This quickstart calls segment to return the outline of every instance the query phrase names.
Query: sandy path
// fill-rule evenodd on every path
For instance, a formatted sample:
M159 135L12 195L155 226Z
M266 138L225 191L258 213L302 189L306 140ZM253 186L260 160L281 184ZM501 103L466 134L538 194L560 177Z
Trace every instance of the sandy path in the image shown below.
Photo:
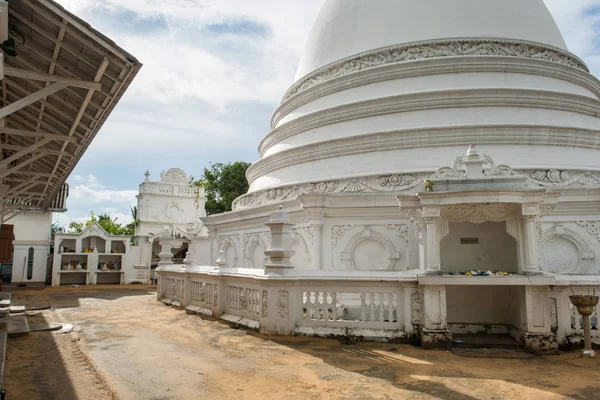
M335 341L304 338L266 338L229 327L222 323L193 316L157 303L152 288L134 286L108 289L99 287L46 289L13 292L15 299L31 305L53 304L57 311L36 312L33 318L74 323L79 328L72 334L33 333L28 336L9 340L6 385L10 399L142 399L146 400L173 399L437 399L600 399L600 360L581 360L575 352L558 356L523 360L462 358L448 352L426 351L403 345L377 344L343 345Z

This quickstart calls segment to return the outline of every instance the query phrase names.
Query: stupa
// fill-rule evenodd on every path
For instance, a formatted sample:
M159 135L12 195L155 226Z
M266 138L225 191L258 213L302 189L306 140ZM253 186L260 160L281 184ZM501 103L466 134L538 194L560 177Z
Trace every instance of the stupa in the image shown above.
M272 129L259 144L260 159L247 170L250 192L234 201L233 212L202 218L211 241L210 258L214 266L171 266L160 269L159 298L270 333L405 339L416 338L425 346L451 346L453 335L482 332L509 335L536 352L555 351L558 344L582 338L581 318L569 303L568 294L600 286L600 122L600 83L577 56L569 52L558 28L542 0L327 0L313 26L294 81L272 118ZM598 328L597 312L591 322Z

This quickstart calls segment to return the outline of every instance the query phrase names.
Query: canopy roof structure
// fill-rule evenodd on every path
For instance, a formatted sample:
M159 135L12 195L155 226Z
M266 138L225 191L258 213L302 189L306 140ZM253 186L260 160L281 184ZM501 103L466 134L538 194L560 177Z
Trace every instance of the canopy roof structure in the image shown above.
M141 63L105 36L52 0L0 0L0 38L4 52L0 68L1 87L0 92L0 173L3 216L25 209L64 210L64 200L67 194L66 180L140 69ZM14 54L10 55L12 39L15 43Z

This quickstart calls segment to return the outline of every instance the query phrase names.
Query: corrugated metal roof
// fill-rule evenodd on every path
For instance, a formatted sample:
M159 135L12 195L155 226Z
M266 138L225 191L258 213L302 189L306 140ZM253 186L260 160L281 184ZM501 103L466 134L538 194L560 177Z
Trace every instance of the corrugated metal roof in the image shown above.
M140 69L140 62L105 36L52 0L10 0L9 5L9 35L15 39L17 56L12 58L5 55L5 76L1 83L0 98L3 108L46 88L47 96L6 116L4 126L0 126L0 147L2 154L0 165L0 178L5 182L4 201L9 201L14 209L19 204L26 208L48 209L53 205L66 180ZM60 90L53 92L53 87Z

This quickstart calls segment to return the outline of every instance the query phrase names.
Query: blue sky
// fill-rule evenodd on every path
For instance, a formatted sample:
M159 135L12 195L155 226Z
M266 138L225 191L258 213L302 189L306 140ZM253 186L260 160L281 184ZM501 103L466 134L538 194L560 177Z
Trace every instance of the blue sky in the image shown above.
M71 186L67 213L55 215L55 220L66 227L70 221L85 219L89 212L108 213L124 222L129 222L129 207L134 204L138 186L147 168L156 180L161 170L179 167L197 177L210 162L253 161L257 158L257 143L268 132L271 114L292 82L305 40L323 0L284 1L277 0L57 0L64 6L105 34L140 60L144 67L68 180ZM583 58L596 76L600 76L600 0L545 0L558 23L572 52Z

